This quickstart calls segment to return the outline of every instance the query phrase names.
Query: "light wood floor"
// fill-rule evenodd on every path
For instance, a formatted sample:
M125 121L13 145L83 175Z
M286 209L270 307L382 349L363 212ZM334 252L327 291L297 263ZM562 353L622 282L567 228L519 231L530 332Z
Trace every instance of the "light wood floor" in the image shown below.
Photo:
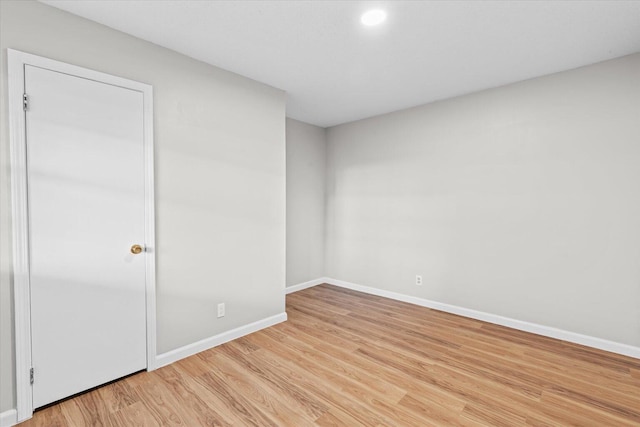
M324 285L287 296L289 321L194 356L153 372L140 373L37 412L32 420L21 426L227 426L440 426L550 426L573 425L602 427L640 425L640 360L625 357L415 306Z

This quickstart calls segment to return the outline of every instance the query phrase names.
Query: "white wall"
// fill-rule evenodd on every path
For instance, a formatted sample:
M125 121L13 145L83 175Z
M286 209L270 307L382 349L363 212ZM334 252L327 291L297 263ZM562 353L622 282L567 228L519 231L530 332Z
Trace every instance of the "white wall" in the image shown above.
M0 273L0 375L0 413L14 406L12 349L12 291L9 174L8 153L6 48L12 48L151 84L154 88L156 167L158 325L158 352L162 353L261 319L284 312L285 258L285 99L284 92L194 60L68 13L31 1L1 1L0 6L0 29L2 100L0 151L2 155L0 194L0 246L1 250ZM215 306L226 301L226 317L217 320Z
M639 347L640 341L640 53L627 57L331 128L328 129L326 275L337 279L553 327ZM423 276L424 283L420 288L414 284L417 273Z
M324 218L325 196L325 160L326 152L325 129L295 120L286 118L287 176L287 266L286 284L290 286L313 280L324 276Z

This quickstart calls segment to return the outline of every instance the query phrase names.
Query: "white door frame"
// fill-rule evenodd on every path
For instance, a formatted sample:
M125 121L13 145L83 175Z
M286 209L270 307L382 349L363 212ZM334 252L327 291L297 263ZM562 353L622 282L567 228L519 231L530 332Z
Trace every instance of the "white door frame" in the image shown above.
M8 59L8 107L9 113L12 210L14 312L15 332L15 359L17 420L20 422L31 417L33 413L32 386L30 382L31 356L31 304L30 297L29 234L25 121L23 98L25 87L25 66L29 65L142 92L144 100L144 144L145 209L146 285L146 312L147 370L156 369L156 304L155 259L154 159L153 138L153 93L150 85L114 76L11 49L7 49Z

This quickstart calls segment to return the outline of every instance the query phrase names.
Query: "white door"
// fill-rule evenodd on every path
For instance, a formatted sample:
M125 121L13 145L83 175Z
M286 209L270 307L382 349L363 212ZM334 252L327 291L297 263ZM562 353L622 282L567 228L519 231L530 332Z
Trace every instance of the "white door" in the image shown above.
M145 226L143 132L143 96L141 92L42 68L25 65L25 88L29 101L26 117L27 165L30 253L32 360L35 377L33 388L33 408L38 407L146 368L145 253L133 254L130 248L137 244L144 248Z

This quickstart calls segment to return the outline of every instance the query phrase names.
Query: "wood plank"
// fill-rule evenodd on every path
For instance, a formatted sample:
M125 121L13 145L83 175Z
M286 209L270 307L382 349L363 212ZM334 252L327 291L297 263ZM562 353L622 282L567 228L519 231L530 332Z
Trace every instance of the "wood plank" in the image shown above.
M142 372L38 411L23 426L180 426L431 426L485 427L490 426L640 426L640 360L630 358L421 307L322 284L287 296L288 321L201 353L152 372Z
M151 373L157 375L160 379L159 381L165 386L178 402L181 405L188 409L193 416L197 421L197 425L232 426L236 418L234 417L229 418L227 411L228 408L212 396L204 397L204 390L200 389L195 381L192 377L184 377L172 366L167 366ZM231 414L236 415L232 411Z
M316 417L308 417L304 411L295 411L291 406L284 404L283 399L269 384L261 380L256 380L252 373L237 365L220 353L213 358L216 369L212 369L208 375L214 375L225 384L228 388L232 389L236 396L235 400L242 401L254 408L259 412L266 414L277 425L294 425L302 427L312 425ZM202 378L206 381L206 375Z
M230 343L222 347L220 352L214 353L221 357L226 357L228 362L233 363L251 373L258 379L271 386L273 390L283 401L287 406L294 407L311 419L316 419L328 411L329 407L321 402L311 394L299 386L288 381L288 378L272 369L270 369L268 365L255 363L234 350L233 343Z
M109 415L110 425L126 426L124 425L140 427L159 427L160 425L150 413L147 407L142 402L137 402Z
M105 402L106 410L110 413L121 410L138 402L140 399L135 391L127 381L117 381L106 385L96 390L99 395L101 400Z

